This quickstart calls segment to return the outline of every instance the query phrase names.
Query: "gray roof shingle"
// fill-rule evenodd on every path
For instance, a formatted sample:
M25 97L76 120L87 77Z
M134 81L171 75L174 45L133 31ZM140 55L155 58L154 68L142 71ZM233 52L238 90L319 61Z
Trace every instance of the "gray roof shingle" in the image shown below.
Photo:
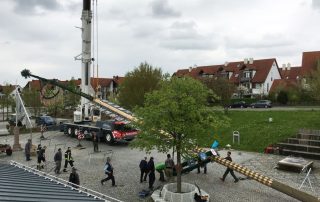
M84 201L89 202L106 201L79 191L59 182L44 176L40 176L34 172L13 165L2 163L0 163L0 202L11 201L23 201L25 202L30 201L34 202L37 201L58 202L65 201L63 202L72 201Z

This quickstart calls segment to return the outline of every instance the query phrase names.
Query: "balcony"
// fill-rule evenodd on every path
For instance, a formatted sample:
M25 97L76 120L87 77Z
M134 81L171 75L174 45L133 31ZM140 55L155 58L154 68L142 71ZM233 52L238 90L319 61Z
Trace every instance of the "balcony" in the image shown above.
M249 77L241 77L240 80L240 82L248 82L252 79Z

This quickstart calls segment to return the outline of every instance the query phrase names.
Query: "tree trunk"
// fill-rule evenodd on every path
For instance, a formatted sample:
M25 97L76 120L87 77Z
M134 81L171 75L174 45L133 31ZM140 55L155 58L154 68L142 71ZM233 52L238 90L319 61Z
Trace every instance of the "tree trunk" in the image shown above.
M179 133L177 136L177 137L176 154L177 152L177 163L176 167L177 177L177 193L181 193L181 186L182 182L181 177L181 136Z

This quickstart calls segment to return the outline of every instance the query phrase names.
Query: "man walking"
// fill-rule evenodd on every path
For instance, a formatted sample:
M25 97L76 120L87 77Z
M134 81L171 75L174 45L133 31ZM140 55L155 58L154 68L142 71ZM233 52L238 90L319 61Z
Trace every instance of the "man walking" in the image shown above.
M69 146L64 155L65 157L65 162L63 172L67 172L67 170L66 170L69 163L72 168L73 166L73 162L74 162L72 157L71 154L71 149Z
M153 159L155 158L151 157L150 158L150 159L148 163L149 177L149 189L153 189L153 185L155 181L155 168Z
M25 149L26 161L30 161L31 159L30 158L31 152L32 142L31 144L31 139L28 139L28 141L25 146Z
M56 164L56 166L54 170L54 171L56 174L60 174L61 165L62 159L62 155L61 148L59 148L54 157L54 160Z
M107 161L104 168L105 173L108 177L104 179L101 180L101 182L102 186L104 182L107 181L111 179L112 183L112 186L115 187L116 187L115 183L115 179L113 173L114 168L113 167L111 163L111 158L109 157L107 157Z
M167 154L167 158L165 162L165 166L166 166L165 170L165 174L169 182L173 176L174 161L172 159L170 154Z
M37 168L40 170L44 168L44 165L41 165L42 161L43 163L46 162L45 154L46 146L45 146L41 148L38 155L38 159L36 160L38 160L38 164Z
M94 152L99 152L98 146L99 142L99 137L98 137L96 132L94 130L92 133L92 138L94 150Z
M141 160L139 165L141 173L140 178L140 183L143 183L141 182L146 181L147 176L148 172L148 168L147 157L143 157L145 158Z
M233 171L233 170L228 167L225 172L222 178L220 178L224 183L225 179L229 172L230 172L230 173L234 179L234 181L236 184L239 180L235 175ZM227 153L227 157L225 159L232 162L231 153L229 150Z

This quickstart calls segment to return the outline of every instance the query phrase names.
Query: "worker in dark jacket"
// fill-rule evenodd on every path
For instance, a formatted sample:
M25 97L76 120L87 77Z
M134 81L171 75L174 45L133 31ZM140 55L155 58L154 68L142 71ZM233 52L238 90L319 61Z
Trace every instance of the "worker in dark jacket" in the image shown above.
M38 158L37 161L38 159L38 164L37 168L40 170L42 168L44 168L44 164L43 166L42 161L43 163L46 162L45 154L46 146L45 146L41 148L38 154Z
M71 149L69 146L64 155L65 157L65 162L63 172L67 172L67 170L66 170L69 163L72 168L73 166L73 162L74 162L72 157L71 154Z
M239 180L235 175L232 169L228 167L225 172L222 178L221 179L220 177L221 181L225 181L225 179L229 172L230 172L230 173L234 179L234 181L236 184ZM232 162L231 153L229 150L227 153L227 157L225 157L225 159Z
M94 152L99 152L98 143L99 145L99 138L96 132L94 130L92 133L92 140L94 148Z
M69 178L69 182L74 183L70 185L74 187L77 188L78 188L80 184L80 181L78 173L75 171L78 170L74 167L72 167L72 172L70 174Z
M32 142L31 144L31 139L28 139L28 141L25 146L25 149L26 161L30 161L31 159L30 158L31 152Z
M149 189L153 189L153 185L155 181L155 167L153 159L155 158L151 157L150 158L150 159L148 163L149 177Z
M104 171L107 176L107 178L101 180L101 182L102 186L104 182L110 180L110 178L112 182L112 186L115 187L118 185L115 185L115 179L113 173L114 169L111 163L111 158L109 157L107 157L107 161L104 168Z
M144 179L145 182L147 177L148 171L148 166L147 157L143 157L145 158L141 160L139 166L141 173L140 178L140 182L142 183Z
M54 157L54 160L56 164L56 166L54 170L54 171L56 174L60 174L61 165L62 159L62 155L61 148L59 148Z

